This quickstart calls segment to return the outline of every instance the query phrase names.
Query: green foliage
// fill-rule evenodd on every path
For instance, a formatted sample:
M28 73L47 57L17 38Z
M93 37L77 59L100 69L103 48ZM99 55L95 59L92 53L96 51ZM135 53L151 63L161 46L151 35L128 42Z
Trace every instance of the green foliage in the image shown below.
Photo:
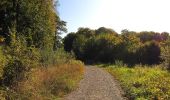
M1 34L5 39L6 43L9 44L11 40L11 30L16 30L16 31L15 35L17 36L22 35L28 38L27 41L29 42L29 46L30 45L34 44L36 47L53 46L54 43L52 43L53 40L53 42L56 29L56 13L54 12L53 1L54 0L45 0L47 1L41 0L31 0L27 1L19 0L5 0L5 1L0 3L1 8L0 9L0 15L1 19L0 24L0 28L2 28L0 32L0 36Z
M59 16L56 15L56 21L57 25L56 26L56 30L54 40L54 45L53 49L56 50L57 50L57 49L62 47L62 37L60 36L62 33L66 33L67 32L66 23L66 22L61 20L59 17Z
M7 61L6 57L3 52L3 47L0 46L0 79L2 77L3 73L3 69L7 62Z
M161 60L160 56L161 50L160 51L161 48L159 44L160 43L158 43L155 41L151 41L147 42L142 46L138 49L137 54L138 59L141 64L147 64L151 65L156 64L160 64Z
M162 41L166 41L168 39L169 35L169 33L165 32L159 33L151 31L150 32L144 31L142 32L141 32L138 34L137 34L141 41L141 42L145 43L146 42L153 41L151 40L162 42Z
M1 19L0 24L1 31L0 32L1 37L3 36L5 39L5 43L6 43L4 51L6 59L8 59L7 63L5 65L1 63L1 68L2 66L4 67L4 71L3 76L4 84L9 85L13 84L11 83L13 82L8 82L5 80L10 80L12 81L17 79L12 79L10 78L15 76L19 77L20 75L19 74L23 72L18 69L22 69L27 72L31 69L42 65L40 64L47 65L48 65L53 50L55 34L56 30L56 14L54 10L53 0L31 0L27 1L17 0L10 1L12 0L6 0L0 3L2 7L1 9L0 7L0 15Z
M68 52L71 52L73 48L73 43L76 37L76 34L74 33L69 33L64 39L64 50Z
M84 47L87 40L87 37L85 35L79 34L78 34L76 39L74 40L73 45L73 50L77 58L78 59L79 59L83 60L84 56Z
M105 69L110 72L116 79L118 79L126 93L126 96L131 100L149 99L150 100L169 100L170 98L170 74L166 71L163 70L158 67L150 68L147 67L149 66L145 66L137 65L139 66L135 66L135 68L119 67L110 67Z
M94 35L95 34L94 30L92 30L88 28L79 28L77 32L77 34L79 34L84 35L84 36L89 38L90 37Z
M25 74L24 73L28 71L32 68L39 66L39 61L40 57L38 51L37 53L36 49L29 47L27 47L26 42L26 40L22 37L20 37L16 39L14 35L13 34L11 45L10 43L10 48L8 45L6 48L5 53L6 57L8 60L7 64L4 66L3 71L3 81L4 85L8 86L12 85L18 81L22 80L25 76Z
M26 70L21 61L17 60L13 60L15 61L9 61L9 63L7 64L3 70L4 70L3 78L3 82L5 86L9 86L17 84L15 83L22 80L23 80L24 76L24 73Z
M125 30L127 29L123 30L121 34L117 34L114 30L103 27L102 27L94 31L88 28L79 28L79 29L75 34L71 33L66 36L64 40L64 46L65 50L69 52L72 51L74 52L77 58L87 63L113 63L117 60L123 61L123 63L125 63L130 66L134 66L136 64L150 65L159 64L163 61L160 57L161 53L161 48L165 41L168 41L169 35L167 32L160 33L152 32L142 32L138 33L133 31ZM164 51L166 50L162 50L162 52ZM170 62L168 61L166 60L166 62Z
M74 54L65 52L62 48L60 48L54 51L48 51L48 48L47 50L43 50L41 53L42 55L41 56L41 60L42 66L47 66L45 67L50 66L54 66L60 64L64 64L68 62L73 59L74 59Z
M112 34L117 34L113 29L102 27L98 28L100 29L95 30L95 33L98 34L109 34L107 33Z
M1 51L1 46L0 48L0 86L0 99L5 100L35 100L39 99L42 100L46 100L57 99L58 96L61 96L71 91L75 87L77 83L80 79L83 74L83 65L80 61L75 61L73 53L66 53L62 48L62 43L61 39L60 34L67 31L66 26L66 22L61 20L55 11L54 0L31 0L27 1L21 0L3 0L0 4L0 46L3 42L4 46Z
M121 48L118 47L120 46L122 41L121 40L121 39L111 34L101 34L95 37L93 37L86 42L84 47L85 57L86 60L90 60L94 62L94 61L97 62L114 62L118 57L120 53L117 51Z
M137 63L139 63L138 60L137 56L138 57L140 57L137 53L139 52L137 52L142 45L142 43L141 43L139 38L136 36L136 32L126 30L122 30L122 32L121 36L123 41L122 45L123 45L121 48L122 51L121 52L123 57L122 58L124 63L128 63L127 64L132 66L133 65Z
M166 44L165 42L165 46L163 46L161 50L162 52L161 51L161 56L164 61L163 63L163 67L169 70L170 70L170 40L167 40Z

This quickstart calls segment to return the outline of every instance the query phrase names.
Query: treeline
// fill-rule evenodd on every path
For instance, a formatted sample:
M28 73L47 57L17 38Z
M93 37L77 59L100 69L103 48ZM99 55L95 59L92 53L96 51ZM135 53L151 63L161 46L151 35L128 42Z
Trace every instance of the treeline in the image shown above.
M2 0L0 3L0 100L34 100L38 99L43 100L55 99L55 96L59 96L63 95L71 90L75 86L69 82L76 83L83 72L83 64L74 60L74 56L67 53L63 51L60 41L61 41L60 34L67 31L66 27L66 22L62 21L56 12L56 6L57 1L53 0ZM74 70L74 76L72 73Z
M100 29L94 30L87 28L79 28L77 32L73 33L69 33L64 39L64 47L65 51L70 52L74 52L77 58L87 63L114 63L117 61L123 61L123 63L127 64L130 66L132 66L136 64L152 65L157 64L164 62L166 63L166 67L170 67L170 63L169 65L170 59L170 37L169 33L165 32L160 33L149 31L151 32L145 31L141 32L137 32L126 30L122 30L120 34L117 33L113 30L108 28L102 27Z

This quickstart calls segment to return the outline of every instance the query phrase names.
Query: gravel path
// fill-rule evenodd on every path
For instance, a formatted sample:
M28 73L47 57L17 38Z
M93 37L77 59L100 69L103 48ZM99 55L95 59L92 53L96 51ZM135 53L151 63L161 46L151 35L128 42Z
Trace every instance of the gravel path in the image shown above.
M65 97L65 100L124 100L124 98L120 95L122 94L121 90L119 86L115 81L111 75L105 71L99 68L92 66L87 66L85 69L85 73L83 81L82 79L79 85L79 88L71 93Z

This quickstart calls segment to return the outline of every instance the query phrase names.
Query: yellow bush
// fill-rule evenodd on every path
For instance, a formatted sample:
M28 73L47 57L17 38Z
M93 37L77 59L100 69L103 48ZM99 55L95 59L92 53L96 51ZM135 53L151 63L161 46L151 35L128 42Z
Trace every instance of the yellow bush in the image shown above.
M29 74L28 80L26 80L20 83L16 90L20 95L21 98L26 98L30 100L38 100L36 99L44 100L48 100L48 99L60 97L68 93L75 88L76 84L78 83L82 76L84 72L84 66L81 62L73 60L67 64L59 65L54 67L54 66L46 68L41 68L33 69Z

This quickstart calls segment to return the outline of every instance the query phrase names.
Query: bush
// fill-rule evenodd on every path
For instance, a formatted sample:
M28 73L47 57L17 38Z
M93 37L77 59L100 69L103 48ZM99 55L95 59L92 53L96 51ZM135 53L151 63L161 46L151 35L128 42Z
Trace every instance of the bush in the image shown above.
M7 60L8 58L8 61L4 67L3 70L3 78L2 76L3 81L3 85L8 86L14 85L15 82L15 85L17 81L22 80L25 76L26 72L29 72L29 70L36 67L40 65L39 63L40 55L37 48L31 47L27 47L26 43L26 39L22 37L18 37L17 39L14 37L12 37L12 40L10 46L6 46L4 49L5 51L4 53L6 57Z
M26 70L24 66L23 67L23 63L18 60L13 60L15 61L9 61L9 62L4 69L3 80L4 85L8 86L13 85L14 85L14 83L22 80L24 76L24 74Z
M19 83L16 90L11 93L10 93L8 97L13 97L14 99L18 99L35 100L39 99L44 100L49 100L58 98L68 93L75 88L76 85L82 77L84 70L83 66L84 66L81 62L73 60L69 60L71 61L66 64L58 65L54 67L55 66L44 68L37 68L30 71L29 74L28 79L23 81ZM18 95L15 95L16 94ZM14 95L16 96L13 96Z
M86 61L91 62L96 62L109 63L113 63L116 59L120 59L118 58L120 55L119 51L121 50L120 47L121 41L122 43L121 39L112 34L101 34L94 37L93 37L87 40L84 46L84 57Z
M77 61L74 60L74 55L70 53L66 53L63 49L59 49L56 51L54 51L50 49L45 49L35 48L34 46L30 45L28 47L27 43L26 38L20 36L16 38L15 36L12 36L10 45L6 45L3 50L4 50L4 53L2 54L2 50L0 50L0 55L2 55L2 57L0 58L0 62L3 62L0 66L2 69L2 83L3 83L0 88L3 87L0 91L0 95L4 98L8 100L16 100L21 99L25 100L25 99L29 100L46 99L44 100L51 99L55 99L57 95L58 96L61 96L71 91L75 87L76 83L80 80L83 73L83 65L81 62Z
M60 48L55 51L49 50L50 49L45 49L40 51L41 53L41 62L42 66L48 67L49 66L54 66L60 64L64 64L68 62L70 62L68 61L74 59L74 54L70 53L64 51L63 48Z
M160 64L161 60L160 55L161 51L160 48L161 48L158 43L159 42L153 41L149 41L151 42L147 42L143 45L145 46L143 46L138 50L137 55L139 61L138 62L144 65L145 64L152 65L156 64Z
M3 47L0 47L0 79L2 77L3 73L3 69L7 62L6 56L3 54Z
M163 67L169 70L170 70L170 42L167 42L163 48L162 46L161 52L161 56L164 61L163 63Z

